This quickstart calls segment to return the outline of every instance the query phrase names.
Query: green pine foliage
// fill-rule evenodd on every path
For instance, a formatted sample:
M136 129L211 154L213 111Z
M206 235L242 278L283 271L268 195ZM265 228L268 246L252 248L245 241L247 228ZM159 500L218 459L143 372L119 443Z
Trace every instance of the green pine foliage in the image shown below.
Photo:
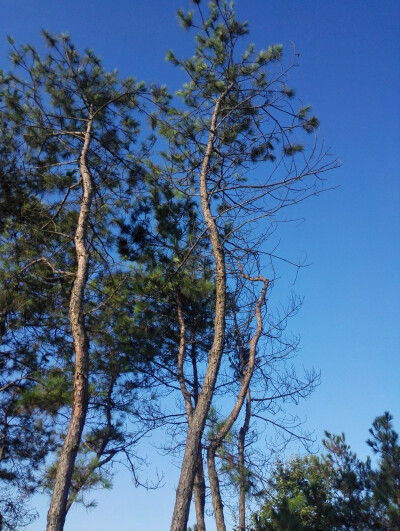
M400 453L399 434L394 430L393 423L393 417L389 412L385 412L382 416L377 417L374 421L372 427L369 431L371 436L367 441L367 443L378 458L378 469L372 472L373 496L374 507L387 529L400 529Z
M253 44L240 48L240 39L249 35L248 23L237 21L232 2L212 0L207 9L197 0L191 11L178 10L178 21L185 30L196 30L194 55L182 60L169 50L167 60L187 73L187 81L173 99L164 87L148 86L131 78L121 79L117 71L107 72L92 49L79 53L68 35L42 34L48 51L42 56L30 45L17 46L9 37L11 70L0 74L0 390L0 483L16 493L11 505L0 499L0 512L8 528L27 521L29 514L20 510L20 501L40 487L52 491L60 450L70 414L74 383L74 350L69 321L69 304L77 267L74 238L83 196L80 160L88 124L92 123L86 160L94 185L86 242L89 254L89 270L84 292L84 322L89 340L89 401L86 422L70 485L67 510L76 501L91 506L88 496L91 488L111 486L114 460L126 460L138 485L136 444L152 430L161 427L172 436L178 453L188 426L182 396L177 410L167 411L162 399L178 390L178 350L184 339L184 380L193 410L197 405L212 342L216 296L216 270L209 236L200 206L200 173L206 169L206 197L220 239L228 276L225 349L215 402L226 391L234 397L246 371L250 341L255 329L254 305L259 295L251 278L264 268L262 245L276 228L281 208L297 204L322 188L320 174L336 165L316 148L319 123L309 106L295 110L294 91L287 85L290 66L285 66L282 44L275 44L257 52ZM283 318L261 309L273 335L265 333L256 368L268 365L268 371L259 371L255 396L264 401L265 381L278 383L288 397L296 396L295 385L305 397L316 381L310 374L303 383L293 375L277 376L276 364L296 348L282 339L286 318L298 308L294 305ZM237 431L232 430L219 451L220 468L236 487L244 476L233 464L228 446L236 444ZM306 506L307 525L314 525L308 497L301 491L287 506L287 516L296 519ZM152 151L157 135L163 137L164 152L155 158ZM272 278L276 267L271 256L267 268ZM305 469L310 462L292 463L291 468ZM147 136L140 131L148 120L151 131ZM247 485L252 486L250 467L245 472ZM211 414L209 423L215 431L220 428ZM261 218L264 222L262 234L256 229Z
M0 321L2 365L1 423L4 427L2 452L0 458L4 478L28 493L38 484L43 469L39 466L47 455L60 445L69 413L73 383L73 348L68 315L69 298L76 268L74 237L78 216L82 185L79 168L79 160L89 114L94 116L87 162L95 184L95 196L91 210L88 236L90 259L89 273L85 293L85 319L91 343L89 416L82 443L82 456L78 461L71 498L79 500L78 491L101 482L101 471L114 455L125 452L128 457L140 432L138 426L127 431L120 415L134 416L135 393L131 392L129 402L121 394L123 388L140 386L135 364L146 349L140 321L132 312L138 285L127 285L128 267L119 262L117 248L119 226L126 217L133 196L143 185L148 172L140 160L146 158L153 139L139 136L143 94L163 105L165 91L161 89L151 91L131 78L120 80L117 72L105 72L100 61L90 49L80 55L67 35L55 37L44 31L47 53L43 58L29 44L18 49L10 39L12 68L0 77L1 131L0 145L1 201L0 246L1 274ZM38 471L35 484L27 470ZM46 480L51 489L52 466Z
M259 511L252 515L254 531L279 530L283 529L294 530L300 529L311 530L387 531L399 529L398 513L399 485L398 481L399 459L398 435L392 424L393 417L388 412L376 418L370 431L372 438L366 442L378 456L378 461L374 469L369 458L362 462L346 442L344 434L335 435L325 432L326 439L322 441L326 451L322 455L294 456L285 462L278 461L271 473L266 490L260 493L264 500Z
M221 231L241 238L231 223L239 217L248 233L252 232L255 213L265 212L270 226L274 222L274 213L287 206L299 202L322 185L317 174L335 165L335 161L318 156L314 160L315 167L307 157L313 152L319 123L317 116L310 116L311 106L301 107L296 113L291 102L295 93L287 84L289 72L292 66L285 67L282 44L276 44L257 52L253 43L241 50L240 39L249 33L248 23L237 20L232 4L224 1L211 1L208 10L198 1L195 9L187 13L180 8L178 18L185 28L196 30L194 55L186 59L179 59L171 49L167 54L167 60L187 73L187 81L177 93L177 105L158 117L158 132L169 141L170 151L164 154L168 164L167 173L173 181L176 189L193 197L198 196L198 179L210 131L210 121L214 106L219 100L219 111L207 177L211 204ZM263 179L252 182L250 170L258 170L261 163L265 164ZM312 134L311 144L304 133ZM232 245L228 238L226 246ZM255 193L254 183L259 189ZM288 163L283 158L291 158ZM301 186L293 186L296 181Z

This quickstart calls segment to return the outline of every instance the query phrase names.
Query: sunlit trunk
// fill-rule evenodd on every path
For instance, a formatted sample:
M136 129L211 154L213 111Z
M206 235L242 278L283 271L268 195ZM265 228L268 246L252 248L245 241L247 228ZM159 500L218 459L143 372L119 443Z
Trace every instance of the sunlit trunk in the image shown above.
M91 138L92 119L90 116L84 136L84 142L79 161L79 165L82 181L82 196L78 221L74 240L77 260L77 270L71 293L69 308L69 315L74 346L75 358L73 404L71 417L68 429L60 455L51 502L47 518L47 531L63 531L67 509L68 498L74 466L85 422L88 404L89 341L84 321L84 293L88 278L89 262L89 253L86 240L93 194L93 180L86 160Z

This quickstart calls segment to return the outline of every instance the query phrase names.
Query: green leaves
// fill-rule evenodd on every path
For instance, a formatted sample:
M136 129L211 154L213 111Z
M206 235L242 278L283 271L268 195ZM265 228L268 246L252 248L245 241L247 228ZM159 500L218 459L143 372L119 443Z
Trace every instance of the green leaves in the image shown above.
M301 118L305 118L306 116L309 112L311 108L311 107L309 104L308 106L302 107L298 112L298 117Z
M282 93L283 94L290 99L291 99L295 96L295 92L294 89L284 86L281 91Z
M66 371L53 366L43 374L39 372L36 376L38 381L37 385L26 390L22 394L19 403L23 408L32 411L36 409L46 412L51 415L56 415L60 408L71 404L72 394L72 375L67 376Z
M301 107L297 115L301 122L302 126L302 127L307 133L311 133L315 131L315 129L319 127L319 121L318 117L314 115L315 116L308 117L308 116L310 112L311 108L310 104L309 106Z

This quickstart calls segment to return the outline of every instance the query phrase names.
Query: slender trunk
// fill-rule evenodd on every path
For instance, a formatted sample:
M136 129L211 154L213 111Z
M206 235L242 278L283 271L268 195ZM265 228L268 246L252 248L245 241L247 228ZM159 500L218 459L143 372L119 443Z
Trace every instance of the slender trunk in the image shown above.
M171 526L171 531L185 531L187 524L199 450L202 436L216 382L222 356L225 336L225 311L226 289L226 276L224 254L217 227L210 208L207 186L207 178L210 159L216 135L216 128L217 118L221 102L228 90L220 96L215 105L211 120L209 137L200 174L200 186L201 206L213 251L216 269L216 302L214 322L214 334L213 343L209 355L207 368L202 388L198 398L198 402L193 413L187 436L184 458L183 459L180 478L176 494L176 499Z
M4 412L4 417L2 429L0 439L0 464L3 459L6 448L7 438L9 425L8 420L9 415L11 414L12 410L15 405L16 390L14 388L13 392L12 397L8 405Z
M201 448L199 448L196 471L193 490L193 494L194 498L196 515L197 531L206 531L204 515L205 513L205 481L203 463Z
M91 476L95 470L99 469L110 461L115 455L116 451L108 452L108 456L101 460L101 459L112 436L112 424L111 411L113 406L112 401L112 394L118 376L117 372L112 375L107 395L106 413L107 419L107 427L96 452L96 458L91 461L86 470L75 484L72 484L70 490L66 508L66 515L76 499L79 493Z
M77 226L74 240L77 260L77 270L71 293L69 308L69 315L75 353L75 365L73 403L71 418L68 429L60 455L51 502L47 519L47 531L62 531L65 521L68 498L74 466L86 417L88 402L89 343L87 332L84 321L84 292L88 277L89 261L89 254L86 239L93 194L93 183L91 174L87 164L87 155L90 143L92 122L92 116L90 115L84 137L84 142L79 161L79 165L82 181L82 196Z
M190 427L192 419L193 409L191 395L188 390L186 385L184 373L184 357L186 349L186 329L179 296L177 296L177 312L180 329L180 341L178 355L178 379L184 400L187 415L188 425ZM205 482L200 442L196 467L196 473L193 486L193 492L195 505L197 525L198 531L205 531L204 513L205 507ZM198 399L198 382L197 363L195 357L195 344L193 334L192 341L191 358L193 370L194 387L193 392L194 403L196 407Z
M2 342L3 336L5 335L6 329L6 323L8 312L6 308L3 308L0 313L0 345Z
M244 365L243 357L240 353L243 376L241 386L234 406L232 410L217 434L214 437L210 443L207 452L207 461L211 492L216 522L218 531L225 531L223 511L223 504L220 492L218 476L216 472L215 461L216 452L237 419L243 405L245 397L249 395L249 386L254 370L255 362L255 358L258 342L262 332L262 317L261 308L264 302L269 283L268 279L261 276L257 277L250 277L244 274L241 266L239 266L243 277L253 282L258 281L263 282L263 288L255 306L255 312L257 323L255 333L250 342L249 357L246 368Z
M224 520L224 514L222 498L220 491L219 484L219 480L215 464L215 456L217 448L215 445L211 444L208 448L207 453L208 477L209 475L210 486L212 497L212 501L217 531L226 531L226 528Z
M200 444L197 463L196 473L194 483L193 491L195 506L197 530L200 531L206 531L205 520L205 480L201 444ZM192 333L191 341L192 345L190 356L191 358L193 374L193 398L195 406L197 405L199 392L199 386L197 365L196 352L195 334Z
M239 522L238 531L245 531L245 521L246 523L245 507L247 487L247 475L245 467L244 451L245 445L245 439L249 428L251 412L251 404L250 389L248 389L246 397L246 410L244 423L240 430L238 440L238 459L239 481Z

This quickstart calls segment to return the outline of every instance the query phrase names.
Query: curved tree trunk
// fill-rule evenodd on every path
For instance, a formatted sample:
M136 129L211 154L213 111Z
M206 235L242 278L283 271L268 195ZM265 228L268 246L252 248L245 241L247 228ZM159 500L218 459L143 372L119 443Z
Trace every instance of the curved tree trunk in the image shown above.
M189 514L190 503L192 494L200 443L213 394L222 356L225 337L225 312L226 290L226 275L224 254L217 227L209 205L209 196L207 186L207 179L210 159L216 135L216 128L217 118L221 102L229 91L225 91L216 102L211 119L209 136L200 175L200 187L201 205L213 252L216 269L216 301L214 323L214 334L213 343L209 355L207 368L203 384L189 427L179 483L176 494L176 499L171 526L171 531L185 531Z
M90 114L84 137L84 142L79 161L79 165L82 181L82 196L78 221L74 240L77 260L77 270L71 293L69 308L69 315L74 345L75 356L74 388L72 413L68 429L60 455L51 502L47 518L47 531L62 531L65 520L72 475L85 421L88 404L89 341L84 321L84 292L88 277L89 261L89 253L86 240L93 194L93 180L86 161L91 137L92 118Z

